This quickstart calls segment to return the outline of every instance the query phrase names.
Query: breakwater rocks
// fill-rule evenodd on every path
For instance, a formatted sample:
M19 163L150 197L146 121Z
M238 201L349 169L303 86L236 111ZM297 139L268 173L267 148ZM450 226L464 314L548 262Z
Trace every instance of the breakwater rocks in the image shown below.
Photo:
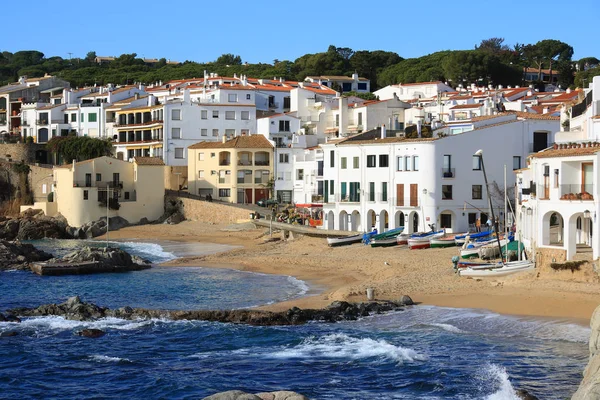
M36 308L20 308L9 310L8 315L28 317L37 316L61 316L67 319L82 321L111 317L132 320L158 318L176 320L197 320L228 323L245 324L259 326L290 325L300 325L310 321L334 322L352 320L370 315L389 311L402 310L406 303L386 301L377 301L361 303L352 303L337 301L323 309L300 309L295 307L286 311L276 312L257 310L200 310L172 311L125 307L114 309L100 307L92 303L82 302L78 296L73 296L63 303L42 305Z
M590 322L591 332L589 343L590 357L588 364L585 369L583 375L583 379L577 391L572 398L572 400L600 400L600 306L596 308Z
M29 270L31 263L49 260L53 257L52 255L43 251L36 249L33 245L16 242L10 242L0 239L0 271L7 270Z
M49 217L45 216L42 210L37 210L29 209L20 214L18 218L12 218L0 217L0 239L12 241L13 240L34 240L46 238L65 239L73 238L67 230L69 227L65 218L60 215L56 217Z
M309 400L307 397L297 393L289 391L285 391L267 392L252 394L237 390L228 391L219 393L203 398L203 400Z

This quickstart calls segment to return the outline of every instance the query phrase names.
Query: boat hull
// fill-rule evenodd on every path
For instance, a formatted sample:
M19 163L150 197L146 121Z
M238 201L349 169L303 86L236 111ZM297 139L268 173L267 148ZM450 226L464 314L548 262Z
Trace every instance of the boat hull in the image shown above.
M364 235L361 234L357 235L347 236L345 237L327 238L328 245L331 247L335 247L339 246L348 245L361 242L363 240L363 236Z
M433 248L438 248L455 247L456 245L454 239L450 240L446 239L441 239L435 240L437 239L432 239L430 242L430 247Z
M398 238L395 237L391 238L376 240L371 241L371 247L388 247L395 246L399 243L397 243L397 239Z
M502 264L491 264L486 267L485 265L468 267L458 271L460 276L481 278L490 277L501 277L510 275L521 272L526 272L534 270L535 266L535 263L530 261L519 261L515 262Z
M423 239L413 240L415 239L409 239L407 244L410 249L425 249L430 247L430 243L429 240Z

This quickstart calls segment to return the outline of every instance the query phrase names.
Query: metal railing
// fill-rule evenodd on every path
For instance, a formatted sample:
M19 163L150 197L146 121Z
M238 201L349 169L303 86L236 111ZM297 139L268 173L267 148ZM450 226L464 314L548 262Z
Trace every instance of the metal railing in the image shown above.
M593 200L593 184L564 184L560 186L560 200Z
M257 166L269 166L269 164L270 164L268 160L255 160L254 165Z
M40 119L40 120L35 121L37 122L37 125L46 125L48 124L48 120L43 119L45 120Z
M73 182L73 187L96 187L102 189L109 189L107 188L116 189L123 189L123 181L85 181L77 180Z
M441 172L443 178L454 178L456 177L454 168L442 168Z

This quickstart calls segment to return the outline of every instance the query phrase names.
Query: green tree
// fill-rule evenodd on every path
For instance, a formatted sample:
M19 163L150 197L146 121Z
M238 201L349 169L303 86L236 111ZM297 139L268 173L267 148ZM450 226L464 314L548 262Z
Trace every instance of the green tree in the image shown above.
M242 60L240 56L229 53L225 54L223 54L216 59L215 64L220 65L240 65L242 64Z
M65 163L69 163L73 160L82 161L99 157L112 155L113 148L112 143L109 139L101 139L91 138L87 136L64 136L52 138L46 145L47 149L54 154Z
M487 51L496 54L502 53L501 52L510 50L510 47L504 44L504 38L493 37L495 38L486 39L482 40L479 45L476 45L475 48L476 50Z

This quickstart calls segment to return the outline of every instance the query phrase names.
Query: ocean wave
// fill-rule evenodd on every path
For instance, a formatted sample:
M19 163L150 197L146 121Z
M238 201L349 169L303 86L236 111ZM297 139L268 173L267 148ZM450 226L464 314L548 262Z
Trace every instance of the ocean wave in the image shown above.
M446 331L454 333L460 333L464 332L460 329L450 324L440 323L429 323L431 324L426 324L427 326L431 326L440 328Z
M302 296L306 294L310 289L308 285L303 281L291 276L287 277L288 282L294 286L298 289L298 293L294 294L297 296Z
M88 328L100 329L104 330L108 329L121 330L136 330L153 323L153 320L127 320L116 318L106 318L93 321L79 321L69 320L59 316L43 316L39 317L24 318L20 324L22 328L27 329L60 331Z
M102 355L93 355L88 358L92 361L100 362L105 363L111 363L126 362L130 362L132 361L126 358L114 357Z
M495 364L491 364L486 368L482 378L483 381L492 383L495 387L495 392L484 399L488 400L519 400L520 398L517 394L509 379L509 375L504 367Z
M152 263L161 263L173 260L179 258L174 253L165 251L161 245L156 243L142 242L108 242L110 243L143 258L149 259Z
M354 360L372 358L388 359L399 363L417 361L425 361L427 357L418 353L412 349L394 345L384 340L376 340L368 338L356 338L343 334L332 334L321 337L317 337L313 336L305 339L302 343L295 347L273 352L271 356L277 358L346 358Z

